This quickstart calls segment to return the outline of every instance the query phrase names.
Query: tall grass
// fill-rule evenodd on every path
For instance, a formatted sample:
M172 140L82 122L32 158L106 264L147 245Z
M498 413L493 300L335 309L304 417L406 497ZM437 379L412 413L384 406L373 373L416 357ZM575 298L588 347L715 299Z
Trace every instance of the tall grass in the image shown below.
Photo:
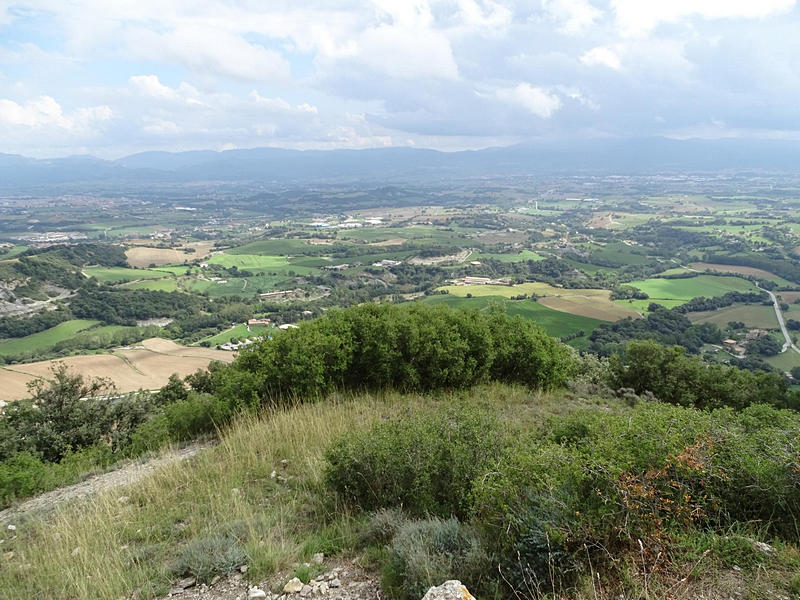
M364 428L399 411L413 411L438 400L426 396L387 394L376 396L335 395L322 402L242 418L223 434L219 445L198 454L191 462L169 463L129 488L119 488L98 495L81 504L58 507L46 517L16 523L15 539L5 530L0 535L7 538L0 548L5 554L0 571L0 599L32 597L117 600L138 591L138 598L153 598L168 592L171 583L181 575L173 569L198 540L236 540L247 555L248 576L260 580L321 550L329 554L354 544L357 521L323 489L323 449L343 432ZM490 402L501 412L528 427L541 420L542 415L569 410L570 404L558 395L532 394L520 387L493 385L450 394L441 394L438 401L450 403L459 398Z

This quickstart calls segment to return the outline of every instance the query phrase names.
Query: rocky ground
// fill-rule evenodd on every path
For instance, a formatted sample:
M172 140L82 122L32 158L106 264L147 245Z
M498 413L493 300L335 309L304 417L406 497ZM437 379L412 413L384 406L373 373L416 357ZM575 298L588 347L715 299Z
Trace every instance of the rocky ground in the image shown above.
M306 584L298 579L277 576L268 581L253 583L247 576L247 567L240 568L240 572L226 578L216 578L208 585L203 584L199 585L191 578L185 579L175 585L167 597L179 600L372 600L382 599L378 578L375 574L369 573L357 566L354 561L325 563L322 555L316 555L315 559L325 571Z

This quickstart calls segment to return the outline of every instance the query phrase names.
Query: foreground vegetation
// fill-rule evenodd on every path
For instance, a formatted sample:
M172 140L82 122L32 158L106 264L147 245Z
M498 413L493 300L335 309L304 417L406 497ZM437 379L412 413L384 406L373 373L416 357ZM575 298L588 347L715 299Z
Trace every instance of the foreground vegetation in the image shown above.
M334 312L245 351L234 363L173 380L157 394L110 397L104 382L87 382L64 371L34 390L34 401L14 404L2 419L0 485L7 501L79 475L79 465L98 468L203 435L220 435L220 445L199 454L193 463L169 465L132 488L114 490L77 505L56 506L49 516L17 519L15 532L5 541L0 587L12 597L58 593L65 598L160 597L175 580L191 575L203 583L247 563L253 582L271 578L277 591L296 567L316 552L354 556L363 566L380 572L384 590L392 599L416 598L443 579L460 578L484 598L662 598L727 597L737 590L757 599L800 592L797 518L800 511L800 416L796 394L779 375L704 364L701 358L650 340L630 342L612 361L580 356L530 323L497 310L479 314L417 304L409 306L366 305ZM314 573L301 567L295 573L306 579Z
M247 563L249 578L258 582L280 572L288 580L295 565L317 552L356 556L363 566L381 570L385 589L393 598L418 598L427 585L460 576L481 597L525 597L614 598L618 596L691 598L707 591L722 599L737 590L757 599L793 592L800 556L796 548L798 415L765 407L707 413L695 409L609 399L582 399L574 393L532 393L523 388L494 384L432 397L394 394L334 395L319 403L272 410L236 421L213 449L200 453L192 463L168 465L130 489L115 489L81 505L57 507L48 518L17 521L15 537L5 542L6 559L0 575L0 587L10 598L57 593L64 598L120 598L136 590L139 598L163 596L172 582L188 574L207 581ZM375 473L375 487L369 491L360 484L365 473ZM371 472L379 457L390 458L384 468ZM273 581L276 591L286 579ZM754 542L769 542L768 551Z

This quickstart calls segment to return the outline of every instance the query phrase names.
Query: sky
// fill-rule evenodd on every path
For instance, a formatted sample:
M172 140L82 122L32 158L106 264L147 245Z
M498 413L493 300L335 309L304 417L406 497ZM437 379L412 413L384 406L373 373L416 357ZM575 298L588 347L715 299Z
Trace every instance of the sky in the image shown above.
M227 149L267 146L314 149L410 146L455 150L546 140L663 137L800 139L800 9L793 0L31 0L0 0L0 152L40 157L88 154L110 159L145 150Z

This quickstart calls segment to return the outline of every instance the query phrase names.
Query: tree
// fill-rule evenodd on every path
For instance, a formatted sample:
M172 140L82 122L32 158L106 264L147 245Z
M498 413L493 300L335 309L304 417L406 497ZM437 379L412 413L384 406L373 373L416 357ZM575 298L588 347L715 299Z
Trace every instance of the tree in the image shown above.
M69 373L66 363L56 363L52 370L52 380L36 380L29 385L31 398L13 403L6 410L4 421L9 428L15 432L20 450L26 450L48 461L59 461L68 451L92 445L100 440L101 436L110 432L113 424L107 402L92 401L98 397L113 394L115 390L110 381L103 379L84 380L83 376Z

